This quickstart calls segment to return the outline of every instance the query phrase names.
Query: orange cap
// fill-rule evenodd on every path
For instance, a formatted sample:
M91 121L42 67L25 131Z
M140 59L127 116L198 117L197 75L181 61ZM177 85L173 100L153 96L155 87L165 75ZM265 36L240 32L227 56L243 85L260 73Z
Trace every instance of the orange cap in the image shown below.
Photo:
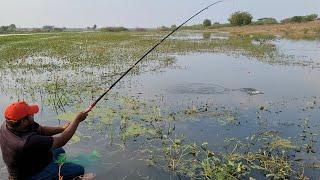
M29 115L33 115L37 113L39 110L39 109L38 105L29 105L25 102L23 101L21 102L16 102L9 105L6 109L4 113L6 119L13 121L18 121L25 117Z

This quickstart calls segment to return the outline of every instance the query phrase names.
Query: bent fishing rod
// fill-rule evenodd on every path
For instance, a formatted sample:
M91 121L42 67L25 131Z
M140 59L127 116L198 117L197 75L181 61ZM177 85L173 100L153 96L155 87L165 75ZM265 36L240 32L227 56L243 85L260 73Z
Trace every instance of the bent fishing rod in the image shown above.
M217 4L224 1L225 0L219 0L221 1L217 1L204 8L195 14L172 31L166 36L156 44L150 49L135 63L125 72L121 75L121 77L116 80L109 88L86 109L85 112L86 113L90 112L96 105L111 89L125 76L140 62L150 53L156 48L164 41L175 32L192 19L204 11Z

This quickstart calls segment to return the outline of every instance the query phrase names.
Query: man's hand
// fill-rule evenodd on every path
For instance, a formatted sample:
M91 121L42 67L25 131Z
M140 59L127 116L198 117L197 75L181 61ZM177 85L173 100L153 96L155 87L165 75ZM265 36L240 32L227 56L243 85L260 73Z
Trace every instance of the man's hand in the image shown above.
M79 112L75 119L77 122L81 122L85 120L88 115L88 113L84 111L80 112Z

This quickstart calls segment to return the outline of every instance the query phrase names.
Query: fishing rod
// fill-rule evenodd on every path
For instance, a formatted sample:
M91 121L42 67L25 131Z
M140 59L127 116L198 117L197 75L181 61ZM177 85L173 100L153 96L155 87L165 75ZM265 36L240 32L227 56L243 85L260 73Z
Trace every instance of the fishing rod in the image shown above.
M212 6L224 1L225 0L221 0L217 1L204 8L195 14L172 31L160 41L156 44L149 50L135 63L125 72L123 73L121 77L116 80L112 85L89 106L85 111L87 113L91 111L96 105L111 89L125 76L140 62L150 53L156 48L171 35L175 32L192 19L204 11L208 9Z

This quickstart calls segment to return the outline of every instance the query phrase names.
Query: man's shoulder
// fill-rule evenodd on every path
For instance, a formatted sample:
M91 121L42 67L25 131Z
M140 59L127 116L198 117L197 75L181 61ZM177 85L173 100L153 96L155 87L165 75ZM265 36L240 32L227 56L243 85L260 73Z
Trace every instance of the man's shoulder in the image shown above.
M0 130L1 128L1 131L6 128L6 121L4 120L1 125ZM1 132L0 131L0 133L1 133Z

